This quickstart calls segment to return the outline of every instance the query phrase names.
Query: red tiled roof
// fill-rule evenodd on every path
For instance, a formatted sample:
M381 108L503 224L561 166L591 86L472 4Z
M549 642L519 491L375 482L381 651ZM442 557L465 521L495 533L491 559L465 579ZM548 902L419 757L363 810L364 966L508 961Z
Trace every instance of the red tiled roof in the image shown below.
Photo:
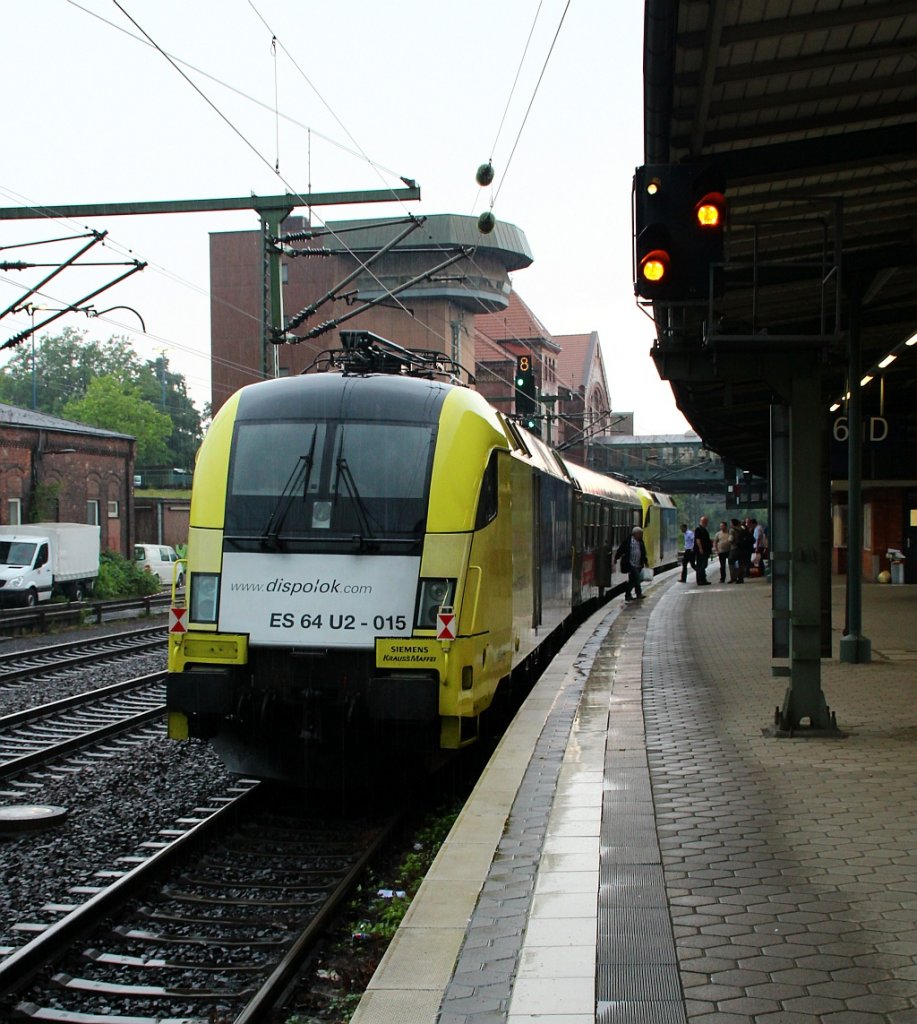
M558 381L575 390L587 384L591 377L592 363L595 358L598 339L596 332L586 334L566 335L558 336L554 339L561 348L557 358L557 368L556 372Z
M522 341L537 340L553 343L552 336L516 292L512 291L509 296L509 304L506 310L487 314L475 314L475 328L492 340L501 341L518 340Z
M484 333L476 328L474 334L474 350L476 362L490 362L510 360L514 359L514 353L511 352L498 341L495 341Z

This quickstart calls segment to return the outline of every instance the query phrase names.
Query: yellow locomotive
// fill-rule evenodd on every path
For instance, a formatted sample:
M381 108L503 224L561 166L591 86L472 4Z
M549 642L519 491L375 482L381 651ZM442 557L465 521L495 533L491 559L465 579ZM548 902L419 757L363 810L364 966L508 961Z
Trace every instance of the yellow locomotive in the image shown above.
M210 738L231 770L306 785L333 781L337 763L351 750L457 749L478 739L481 717L500 691L555 651L575 617L592 608L624 580L612 567L613 549L634 525L645 525L653 562L676 561L675 524L672 502L573 464L493 409L478 392L456 383L456 369L439 353L413 353L359 332L346 332L345 350L329 356L331 371L270 380L241 389L219 410L199 452L192 492L187 569L187 630L170 636L168 696L169 736Z

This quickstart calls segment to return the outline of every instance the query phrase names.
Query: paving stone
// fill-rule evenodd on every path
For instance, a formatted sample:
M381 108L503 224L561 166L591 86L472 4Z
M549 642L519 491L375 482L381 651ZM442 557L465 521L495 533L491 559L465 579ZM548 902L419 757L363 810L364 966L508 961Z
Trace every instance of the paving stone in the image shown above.
M822 661L823 685L852 733L845 741L773 740L761 734L774 705L780 705L787 683L771 675L766 630L749 630L744 644L684 644L682 637L699 635L738 604L746 621L764 623L769 615L766 581L744 589L740 597L711 588L707 602L671 586L626 616L627 628L587 645L547 724L518 797L462 953L451 1003L444 1001L438 1024L503 1024L523 933L524 906L530 901L555 790L579 700L578 743L589 753L604 728L607 734L602 802L603 828L599 913L606 944L603 969L635 970L649 958L659 957L680 974L684 1001L598 1000L595 1015L602 1024L806 1024L917 1024L917 942L917 857L914 853L914 763L905 743L890 744L884 719L889 706L897 708L896 728L917 726L914 701L902 701L909 669L892 665L848 666ZM663 908L667 897L671 913L667 940L653 928L645 936L616 915ZM645 877L626 886L608 886L606 873L636 869L663 871L664 882ZM643 652L628 640L646 626ZM510 934L498 927L509 919L516 926Z

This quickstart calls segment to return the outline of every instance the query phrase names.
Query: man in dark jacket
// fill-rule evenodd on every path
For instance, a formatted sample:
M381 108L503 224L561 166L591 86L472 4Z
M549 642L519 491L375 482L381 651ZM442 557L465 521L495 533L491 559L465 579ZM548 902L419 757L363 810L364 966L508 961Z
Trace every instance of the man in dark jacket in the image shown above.
M642 598L641 581L641 570L648 565L648 555L643 539L643 530L639 527L634 527L630 537L626 537L619 546L614 557L614 563L621 562L621 570L628 573L628 579L625 592L625 601L629 601ZM630 595L633 589L634 596Z
M695 531L695 567L697 579L697 585L709 585L706 575L706 568L712 552L712 541L707 528L709 520L707 516L701 516Z

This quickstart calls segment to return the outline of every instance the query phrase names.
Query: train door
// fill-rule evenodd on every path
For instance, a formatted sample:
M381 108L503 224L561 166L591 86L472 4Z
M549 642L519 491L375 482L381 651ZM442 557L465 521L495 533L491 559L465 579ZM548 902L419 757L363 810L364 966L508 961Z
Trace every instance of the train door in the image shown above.
M583 556L585 543L584 532L584 520L585 512L583 496L580 492L574 490L573 503L572 586L572 606L577 607L582 601L582 578Z
M531 550L536 553L533 562L533 614L532 625L535 629L541 624L543 613L543 554L541 542L542 532L542 510L541 477L535 472L532 479L532 527Z
M599 520L598 535L596 543L596 585L603 590L611 586L611 568L614 555L614 549L612 544L611 510L609 505L603 502L599 508Z

